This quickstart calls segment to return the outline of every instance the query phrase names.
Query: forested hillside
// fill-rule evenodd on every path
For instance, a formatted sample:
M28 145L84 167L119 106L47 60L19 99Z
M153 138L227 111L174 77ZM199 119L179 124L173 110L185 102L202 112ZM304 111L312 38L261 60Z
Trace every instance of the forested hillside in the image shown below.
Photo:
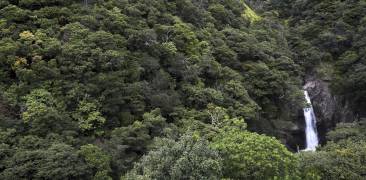
M323 79L331 81L333 90L336 94L344 96L349 100L353 110L360 116L365 116L365 74L365 57L366 13L366 1L311 1L299 1L295 3L287 3L293 5L288 9L282 9L282 14L292 28L292 34L298 34L291 42L292 51L295 51L299 58L299 63L309 71L313 70ZM280 4L276 4L275 8L279 8Z
M366 125L364 121L366 104L366 2L362 0L330 1L298 1L274 0L270 1L218 0L0 0L0 179L232 179L366 179ZM322 137L321 145L316 152L295 152L305 146L303 108L307 106L303 96L303 85L314 79L329 86L330 97L337 100L334 106L346 109L349 119L321 118L319 133ZM315 113L327 112L321 102L315 102Z

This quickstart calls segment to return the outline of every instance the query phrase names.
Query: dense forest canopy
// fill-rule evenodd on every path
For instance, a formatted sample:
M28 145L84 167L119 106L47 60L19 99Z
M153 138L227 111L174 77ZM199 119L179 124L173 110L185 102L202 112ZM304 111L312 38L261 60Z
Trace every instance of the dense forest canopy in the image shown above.
M0 179L211 179L366 179L366 38L366 2L362 0L308 1L268 0L86 0L0 0ZM298 122L303 122L302 108L306 106L303 95L303 86L309 77L315 77L327 82L333 95L349 108L355 118L334 125L325 132L324 141L317 151L296 153L297 148L303 148L305 140Z

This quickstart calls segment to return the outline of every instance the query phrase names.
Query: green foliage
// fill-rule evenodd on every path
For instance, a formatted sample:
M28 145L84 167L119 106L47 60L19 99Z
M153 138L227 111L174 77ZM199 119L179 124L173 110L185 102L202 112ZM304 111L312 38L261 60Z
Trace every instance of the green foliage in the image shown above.
M16 132L16 130L14 129L1 129L0 134L0 143L11 144L13 143L15 139L14 139Z
M290 137L290 126L296 122L303 102L301 87L303 76L315 69L330 81L335 92L350 102L350 106L362 116L365 108L365 30L366 20L363 16L365 7L364 1L292 1L274 0L270 1L206 0L129 0L1 0L0 8L0 179L117 179L121 177L132 179L217 179L224 178L297 179L297 160L277 140L246 131L254 130L285 139ZM362 152L364 129L344 123L328 134L328 139L337 143L328 147L357 154L357 158L324 148L325 155L320 152L319 159L333 158L313 168L310 161L312 157L304 157L305 178L312 179L340 176L339 170L357 179L363 170ZM342 146L343 138L348 138L349 149ZM163 136L170 137L161 139L154 143L153 139ZM341 163L349 163L350 171ZM193 134L181 136L188 131Z
M16 22L23 22L29 19L29 12L28 10L24 10L14 5L7 5L9 6L4 7L0 10L0 14L2 14L2 17L6 18L6 20Z
M144 113L142 121L136 121L131 125L124 127L114 129L111 133L111 138L109 142L109 150L114 160L112 164L116 171L119 171L118 174L123 173L127 170L131 168L133 162L140 158L147 150L148 146L151 144L153 137L161 135L164 133L163 129L165 125L166 121L161 115L159 109L155 109L149 113Z
M111 171L110 166L111 157L107 154L100 148L94 145L90 144L79 147L81 156L83 156L87 164L93 168L94 169L96 169L96 174L95 174L93 179L100 180L111 180L111 177L108 176L108 173Z
M365 161L365 142L360 142L356 143L351 141L345 141L337 144L333 143L329 143L322 151L314 153L304 153L300 155L300 160L301 164L299 168L301 169L303 173L308 173L302 176L306 177L310 174L316 174L321 177L321 179L358 179L364 179L363 177L366 170Z
M225 131L221 133L213 140L212 147L220 152L224 160L223 169L224 178L243 179L272 179L276 177L283 179L290 177L297 177L297 158L290 152L277 140L273 138L249 132L236 130L231 130L229 131Z
M246 8L243 14L243 16L249 20L249 21L253 23L253 22L260 21L262 18L258 15L246 4L245 3L245 8Z
M93 130L104 124L106 120L98 110L97 104L96 106L95 103L84 101L83 99L83 101L80 102L76 113L75 112L74 118L78 121L79 127L82 131L88 131Z
M64 144L52 144L49 148L45 149L36 149L32 150L22 149L18 149L12 157L7 159L4 164L5 170L0 173L0 177L3 179L54 179L81 178L88 178L90 175L86 165L80 157L76 150L68 145Z
M166 54L172 56L176 54L177 53L177 49L174 43L172 42L164 42L163 44L162 42L162 47L165 52L166 50Z
M216 106L212 104L209 104L207 108L207 114L208 114L211 121L211 123L214 127L218 128L222 131L239 130L245 130L247 127L247 125L242 118L238 117L232 118L227 114L227 110L221 107Z
M154 143L155 148L146 155L141 158L139 162L137 162L132 170L120 179L188 179L220 179L221 175L221 160L217 152L209 148L207 140L196 138L190 134L185 134L177 141L170 139L162 138L164 139L159 139Z
M356 113L364 111L365 103L365 95L364 90L366 86L364 81L365 77L364 65L365 61L364 54L365 21L363 16L366 6L365 2L360 0L352 1L300 1L293 3L290 1L277 0L270 4L288 16L289 24L292 31L291 36L292 38L290 43L294 52L300 55L297 61L305 67L308 72L312 71L325 63L328 64L327 69L324 75L324 69L320 72L316 72L319 76L332 83L332 91L338 96L344 97L350 104ZM285 9L280 6L288 7Z
M327 139L330 141L337 142L344 139L351 139L357 141L364 140L366 134L365 131L366 127L364 122L360 123L339 123L335 129L327 133Z
M58 104L58 102L53 98L52 94L47 91L43 89L35 89L31 93L24 97L25 101L25 110L22 114L22 118L24 122L30 126L30 131L40 134L44 134L50 130L56 132L68 127L65 125L68 123L67 120L68 117L63 113L63 109L62 104Z
M299 168L302 169L302 176L310 179L309 174L315 174L322 179L364 179L364 175L366 171L365 161L366 162L365 156L366 152L365 132L365 122L363 121L356 123L339 123L336 128L328 133L327 134L328 143L318 151L313 153L309 152L301 153L299 154L300 162Z
M221 92L211 88L206 88L198 86L188 86L186 90L185 88L187 99L187 103L188 101L189 105L199 108L203 108L203 107L207 106L208 103L211 102L218 104L221 104L223 100L223 96Z
M6 3L2 5L1 16L6 21L1 21L1 45L0 52L2 56L0 76L6 87L7 97L12 106L19 106L21 97L35 89L44 88L65 105L66 113L77 117L82 131L98 131L104 128L108 130L132 124L134 119L141 118L142 114L156 108L160 108L164 116L174 112L174 107L186 106L189 108L204 109L210 102L224 107L236 116L241 116L253 121L258 118L254 115L266 104L276 107L283 102L276 102L276 94L267 92L269 97L264 99L258 98L249 80L252 75L243 68L250 61L259 60L269 65L270 60L274 57L273 51L286 56L291 64L291 54L283 48L278 36L281 30L262 30L267 28L259 22L256 26L246 27L247 20L242 16L244 11L250 9L245 3L237 1L174 1L170 2L154 1L121 2L113 0L109 2L97 1L89 2L87 7L78 1L42 1L24 0L17 3ZM88 103L93 103L97 107L81 113L80 104L83 99L87 99ZM291 89L286 86L286 97L292 95L299 86ZM273 70L277 68L270 65L269 69ZM265 116L270 113L258 112ZM274 76L281 79L286 76ZM259 81L264 77L255 77ZM283 70L283 74L291 73ZM294 74L294 79L299 78Z

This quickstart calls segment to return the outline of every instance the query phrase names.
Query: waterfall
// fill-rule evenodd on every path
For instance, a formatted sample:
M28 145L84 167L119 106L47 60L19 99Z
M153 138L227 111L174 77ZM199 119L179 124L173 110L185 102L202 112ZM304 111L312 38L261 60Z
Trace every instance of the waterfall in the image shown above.
M316 119L315 115L311 102L310 98L307 91L304 91L305 98L308 106L303 109L304 113L305 120L306 126L305 132L306 134L306 147L305 151L315 151L317 146L318 146L319 141L318 139L316 127Z

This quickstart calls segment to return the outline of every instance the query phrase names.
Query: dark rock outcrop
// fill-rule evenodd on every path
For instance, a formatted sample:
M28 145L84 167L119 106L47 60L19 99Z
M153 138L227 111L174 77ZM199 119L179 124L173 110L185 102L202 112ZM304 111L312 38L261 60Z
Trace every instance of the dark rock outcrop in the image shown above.
M308 78L304 87L305 90L307 90L311 99L314 110L316 115L317 121L317 125L318 133L320 137L320 142L323 143L325 142L325 137L326 133L335 127L337 123L342 122L352 122L356 119L353 113L350 109L347 101L340 97L333 95L329 87L329 83L323 80L315 78Z
M319 137L320 143L323 144L326 142L326 134L335 127L337 123L342 122L353 122L357 119L348 102L344 98L334 95L331 91L329 81L314 77L309 77L305 79L304 90L307 90L311 99L314 110L317 120L317 130ZM261 132L266 134L275 136L291 150L294 151L300 150L305 148L306 144L305 129L305 122L303 110L301 107L296 114L296 117L288 114L281 114L282 119L278 119L274 120L271 124L261 129L274 129L273 134L266 132ZM259 130L252 130L255 131Z

